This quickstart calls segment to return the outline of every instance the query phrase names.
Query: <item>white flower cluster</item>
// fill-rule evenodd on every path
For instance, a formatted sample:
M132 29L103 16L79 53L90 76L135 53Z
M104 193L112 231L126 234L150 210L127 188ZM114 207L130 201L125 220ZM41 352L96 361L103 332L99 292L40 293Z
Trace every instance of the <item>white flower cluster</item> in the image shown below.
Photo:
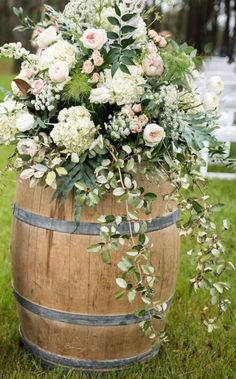
M0 104L0 144L8 145L12 142L15 141L15 136L18 131L17 126L17 122L18 118L22 113L24 107L23 104L12 100L6 100L6 101Z
M55 109L55 105L56 101L60 100L61 96L60 93L60 89L56 86L54 86L51 82L47 82L49 83L45 84L40 93L35 94L35 98L31 102L34 106L37 111L41 111L40 110L44 111L46 110L51 111Z
M30 52L26 50L26 49L22 47L22 43L20 42L16 42L18 43L8 43L3 45L0 49L0 57L1 55L8 58L10 58L19 59L28 57L30 54Z
M84 29L91 27L96 26L100 19L101 21L103 11L109 7L113 6L115 2L114 0L99 0L101 1L93 0L71 0L66 6L63 13L59 14L59 20L63 22L71 29L75 29L81 33Z
M93 89L91 92L90 101L93 103L108 103L113 104L115 103L120 106L126 104L130 104L140 102L141 97L144 93L144 89L142 86L146 82L142 75L143 73L142 68L135 66L129 66L129 68L131 75L127 74L123 72L119 69L112 78L111 70L107 68L104 72L104 75L101 75L102 78L97 88Z
M78 50L75 46L64 40L59 40L59 41L50 46L44 50L43 51L40 58L40 63L43 69L44 68L49 68L55 63L59 61L62 61L67 63L70 69L74 67L76 63L76 54Z
M174 85L165 85L161 86L159 91L154 93L150 91L145 93L145 99L151 101L153 105L152 108L153 115L158 118L160 111L161 111L165 113L172 113L173 111L177 111L179 103L178 94L178 90L176 86Z
M95 129L95 125L91 119L91 115L89 111L83 106L78 106L74 107L66 108L60 112L58 117L59 123L55 125L50 135L56 145L60 147L65 148L67 153L72 154L82 155L85 151L89 149L94 139Z
M110 121L109 123L105 123L105 128L110 135L111 139L114 140L118 140L121 138L127 138L131 133L131 126L129 118L122 114L119 114L113 117L110 115L109 117Z

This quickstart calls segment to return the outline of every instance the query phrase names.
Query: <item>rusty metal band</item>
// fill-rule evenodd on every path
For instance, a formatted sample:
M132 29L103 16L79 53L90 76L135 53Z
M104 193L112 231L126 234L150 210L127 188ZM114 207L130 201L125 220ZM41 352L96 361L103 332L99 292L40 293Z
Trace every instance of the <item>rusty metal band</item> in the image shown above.
M103 327L114 326L128 325L140 323L140 322L150 320L153 315L159 316L161 317L170 307L172 302L172 298L162 305L161 307L163 310L159 312L152 310L148 311L143 317L138 317L134 314L112 315L90 315L64 312L52 309L47 308L41 305L34 303L23 297L14 289L13 291L16 299L18 303L25 309L33 313L46 318L56 321L70 324L79 325L92 326L96 327L103 326Z
M128 358L123 359L107 360L95 360L97 361L89 360L81 360L73 358L69 358L59 355L54 354L46 351L34 344L25 337L23 332L20 328L20 333L22 342L25 348L37 358L41 360L44 365L50 367L60 367L66 369L77 369L86 371L107 370L117 370L125 368L130 366L133 364L144 361L154 356L159 352L160 346L158 345L144 353L139 355Z
M49 230L62 233L74 234L83 235L99 235L100 233L101 224L97 223L93 223L81 222L79 226L76 225L75 222L56 219L47 217L32 213L18 207L14 203L13 209L13 213L15 218L29 225L43 229ZM164 229L169 227L175 224L179 220L180 214L180 210L176 210L164 216L156 218L147 223L147 232L152 232ZM127 222L122 222L117 228L118 232L125 236L130 234L129 226ZM133 233L136 234L134 230L133 228ZM140 226L142 223L140 220Z

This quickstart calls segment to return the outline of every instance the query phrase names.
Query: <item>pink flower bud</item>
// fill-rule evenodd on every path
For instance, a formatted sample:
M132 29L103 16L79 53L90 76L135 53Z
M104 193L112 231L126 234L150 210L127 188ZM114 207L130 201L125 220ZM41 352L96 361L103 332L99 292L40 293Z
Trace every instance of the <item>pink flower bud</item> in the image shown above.
M132 108L132 109L134 112L135 113L140 113L142 111L142 107L140 103L138 104L134 104Z
M142 124L146 125L147 124L149 120L147 116L144 114L143 114L139 116L139 119Z
M97 73L93 73L93 75L91 79L88 81L94 84L97 84L98 83L100 79L100 75Z
M161 39L159 43L159 47L161 48L165 48L168 44L167 40L163 37L161 37Z
M36 95L42 92L42 91L44 87L44 81L41 79L37 79L39 80L34 80L31 85L32 85L32 93Z
M83 69L82 72L86 74L89 74L93 72L94 68L94 66L90 60L86 60L83 65Z
M132 133L138 133L142 132L142 124L139 119L137 119L133 121Z
M150 38L154 38L153 39L159 34L154 30L149 30L148 34Z

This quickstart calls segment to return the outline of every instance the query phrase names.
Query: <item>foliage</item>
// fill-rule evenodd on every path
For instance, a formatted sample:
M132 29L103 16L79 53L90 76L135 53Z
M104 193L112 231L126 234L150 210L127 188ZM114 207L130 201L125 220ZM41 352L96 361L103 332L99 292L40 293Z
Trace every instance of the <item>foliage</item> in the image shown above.
M32 55L19 44L6 44L0 50L0 55L23 60L21 72L12 86L13 94L5 99L0 108L0 143L5 144L15 143L17 156L15 167L21 172L20 177L30 181L31 186L43 184L54 189L53 199L59 197L62 205L70 193L75 195L76 222L79 226L81 209L84 203L94 208L107 193L112 194L118 203L124 203L126 212L119 215L101 215L100 242L89 248L89 253L99 253L105 264L111 262L113 250L124 249L125 253L118 265L121 274L115 279L118 287L117 299L127 298L131 304L139 295L143 302L143 309L136 310L139 316L152 309L153 318L159 317L161 304L155 287L159 279L152 263L152 244L147 232L147 221L139 222L141 209L145 211L148 220L152 214L152 206L157 197L156 193L146 193L139 179L156 183L157 187L165 180L171 184L172 192L164 195L166 203L175 202L184 214L180 226L182 234L195 237L199 246L190 252L197 270L190 283L194 290L207 290L209 301L202 314L203 321L210 333L216 328L218 319L230 303L225 294L229 286L221 277L227 270L234 269L234 264L223 259L225 251L219 237L222 233L222 225L218 233L211 213L219 207L210 204L204 192L204 182L197 170L201 163L200 152L206 142L210 144L212 153L221 151L213 133L217 126L219 93L223 91L223 82L218 78L210 82L206 79L202 88L198 81L200 75L196 69L196 51L185 44L180 46L152 30L148 30L142 16L142 1L121 1L103 0L99 2L69 1L63 13L56 12L48 6L46 15L38 25L39 31L34 42L42 49L39 56ZM160 337L155 330L153 319L140 324L146 335L158 344ZM125 235L119 230L123 224L128 225L129 234ZM229 228L228 221L223 221L223 232Z

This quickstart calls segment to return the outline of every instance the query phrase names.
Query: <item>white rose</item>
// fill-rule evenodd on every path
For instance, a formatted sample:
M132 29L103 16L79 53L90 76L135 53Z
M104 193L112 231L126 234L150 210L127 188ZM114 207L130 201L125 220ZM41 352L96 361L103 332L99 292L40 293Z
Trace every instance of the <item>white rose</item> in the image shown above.
M219 94L223 92L224 88L224 83L222 79L218 76L213 76L215 77L210 78L207 83L207 88L211 91L217 94Z
M146 145L150 147L153 147L160 143L165 137L166 136L165 132L163 128L156 124L148 124L145 128L143 136Z
M50 26L41 33L40 33L36 39L36 41L39 47L41 48L45 48L52 44L53 43L57 40L57 33L55 27L51 26Z
M27 113L22 113L18 118L16 124L17 129L22 132L28 131L29 130L33 128L34 126L35 121L33 116L31 114Z
M108 40L106 31L103 29L87 29L83 34L83 35L80 40L81 40L85 48L96 50L100 50Z
M31 139L23 139L19 141L17 145L17 149L20 155L29 155L30 157L34 157L36 154L38 150L38 148L35 142Z
M110 92L108 88L104 87L100 87L98 88L92 89L90 96L90 99L91 103L95 103L104 104L109 102L110 98Z
M203 105L206 111L207 109L208 111L217 109L219 105L219 97L213 92L209 92L205 94L203 98Z
M49 76L52 81L57 83L61 83L66 81L69 77L69 66L67 62L63 61L58 61L51 66L49 70Z
M152 54L150 55L149 55L144 58L142 66L144 71L147 76L152 77L159 77L163 74L164 70L164 66L162 58L157 54Z

